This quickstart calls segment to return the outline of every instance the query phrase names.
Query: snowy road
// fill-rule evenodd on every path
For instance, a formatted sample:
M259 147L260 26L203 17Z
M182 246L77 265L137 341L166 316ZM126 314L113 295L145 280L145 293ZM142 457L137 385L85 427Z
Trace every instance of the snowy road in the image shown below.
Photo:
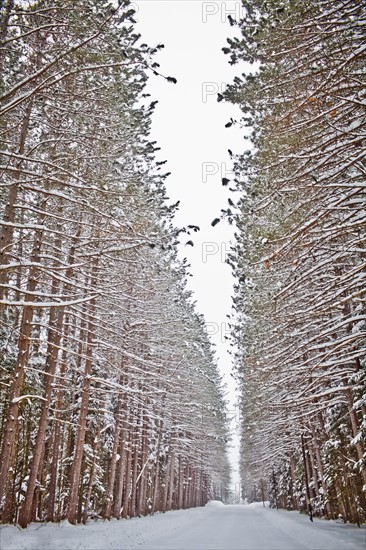
M185 529L179 529L168 535L163 535L149 540L147 544L140 547L151 550L196 550L201 549L234 550L337 550L355 549L364 550L366 529L361 530L352 526L341 526L332 522L316 521L313 525L309 519L296 513L265 509L259 507L233 506L216 506L208 509L208 513Z
M244 550L364 550L366 546L366 531L364 526L360 529L355 526L314 519L312 524L307 517L294 512L272 510L258 505L240 506L227 506L214 502L203 508L170 512L149 517L117 521L100 521L82 525L73 526L65 522L59 524L33 524L25 531L12 526L4 526L0 528L0 550Z

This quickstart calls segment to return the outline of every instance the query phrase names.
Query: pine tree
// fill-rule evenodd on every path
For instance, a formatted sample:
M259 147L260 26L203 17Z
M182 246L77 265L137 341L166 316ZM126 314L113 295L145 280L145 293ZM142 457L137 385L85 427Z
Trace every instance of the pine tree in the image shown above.
M232 259L238 279L235 298L237 322L234 337L238 350L235 359L238 380L243 389L242 468L247 483L259 486L263 474L276 488L276 501L285 506L305 505L307 499L314 512L334 517L340 513L347 519L358 522L365 517L366 504L362 487L365 483L364 392L365 348L364 235L364 179L362 139L365 123L362 107L364 88L362 81L364 58L364 7L357 2L299 2L246 2L243 20L238 23L243 39L230 40L225 52L230 54L232 64L242 59L254 64L252 73L236 78L224 97L242 107L242 123L250 128L254 150L237 158L235 167L242 192L241 213L237 215L238 239ZM301 452L301 438L304 442L304 457Z

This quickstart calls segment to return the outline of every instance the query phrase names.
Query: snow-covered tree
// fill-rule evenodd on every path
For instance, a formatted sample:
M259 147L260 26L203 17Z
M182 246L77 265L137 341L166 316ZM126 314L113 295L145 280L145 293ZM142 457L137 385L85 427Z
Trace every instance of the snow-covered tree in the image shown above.
M153 158L158 146L149 139L150 120L155 106L143 89L150 71L159 74L153 56L163 45L149 48L134 31L133 11L127 2L31 0L1 3L0 35L2 58L2 79L0 85L1 138L0 331L0 366L1 462L0 487L1 521L27 525L30 521L67 519L72 523L85 521L92 515L121 518L174 508L202 505L210 498L213 483L226 483L229 469L226 454L227 427L221 382L202 319L195 311L190 295L185 289L186 269L177 259L177 241L180 231L171 224L175 208L167 203L162 165ZM174 77L159 76L174 84Z
M235 169L242 197L237 217L237 243L231 258L238 280L234 301L237 321L234 332L236 373L243 395L242 471L244 479L259 486L261 478L266 477L279 505L294 507L300 506L333 517L339 515L356 522L364 520L366 512L365 489L366 476L365 453L365 226L365 168L364 164L365 114L365 7L358 2L314 2L310 0L271 2L244 2L244 17L238 23L243 38L229 39L229 47L224 49L233 63L244 60L253 64L253 73L237 77L225 94L226 99L240 105L243 112L242 125L249 127L254 149L237 157Z

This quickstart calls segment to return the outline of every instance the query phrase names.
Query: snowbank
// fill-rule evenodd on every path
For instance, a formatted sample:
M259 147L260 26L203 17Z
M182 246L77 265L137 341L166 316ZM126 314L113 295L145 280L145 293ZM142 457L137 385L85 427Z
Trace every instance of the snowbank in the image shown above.
M206 507L221 507L226 505L221 501L217 500L216 500L211 500L207 502Z
M0 526L0 550L133 550L154 538L171 534L178 529L187 529L193 523L200 520L204 511L204 507L195 509L174 511L147 517L106 521L102 520L91 521L84 525L72 525L65 521L58 524L47 523L33 523L27 529L11 526Z

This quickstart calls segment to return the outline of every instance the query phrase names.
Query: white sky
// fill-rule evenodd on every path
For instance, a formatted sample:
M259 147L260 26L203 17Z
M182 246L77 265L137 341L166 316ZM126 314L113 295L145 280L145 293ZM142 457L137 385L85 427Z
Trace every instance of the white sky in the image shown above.
M151 100L158 100L154 116L151 136L161 148L157 159L169 161L164 166L165 171L173 172L166 182L168 195L173 203L180 199L180 208L175 220L177 226L198 225L202 231L187 236L186 241L191 239L195 246L183 246L182 257L187 257L190 268L189 288L194 291L198 311L204 314L212 340L216 344L219 367L228 389L229 408L235 415L235 383L230 375L231 359L227 351L228 347L224 338L228 320L226 315L230 313L233 280L230 267L225 262L225 252L229 250L234 228L224 221L211 228L211 221L220 215L220 209L227 209L229 196L235 203L236 195L221 184L221 177L230 178L232 165L228 151L241 152L249 146L243 138L243 130L236 127L225 128L225 123L239 115L239 108L217 101L217 93L223 90L244 67L228 65L229 57L224 55L221 48L227 45L226 39L239 31L230 26L226 16L230 13L235 19L240 16L241 2L204 2L197 0L138 0L131 5L136 11L136 30L142 34L142 41L153 47L162 42L166 46L154 58L161 65L157 70L166 76L176 77L178 84L168 83L165 79L152 75L146 91L152 94ZM235 445L230 454L233 471L234 489L239 492L239 476L237 471L238 441L237 434L233 432ZM235 429L235 417L230 425Z

